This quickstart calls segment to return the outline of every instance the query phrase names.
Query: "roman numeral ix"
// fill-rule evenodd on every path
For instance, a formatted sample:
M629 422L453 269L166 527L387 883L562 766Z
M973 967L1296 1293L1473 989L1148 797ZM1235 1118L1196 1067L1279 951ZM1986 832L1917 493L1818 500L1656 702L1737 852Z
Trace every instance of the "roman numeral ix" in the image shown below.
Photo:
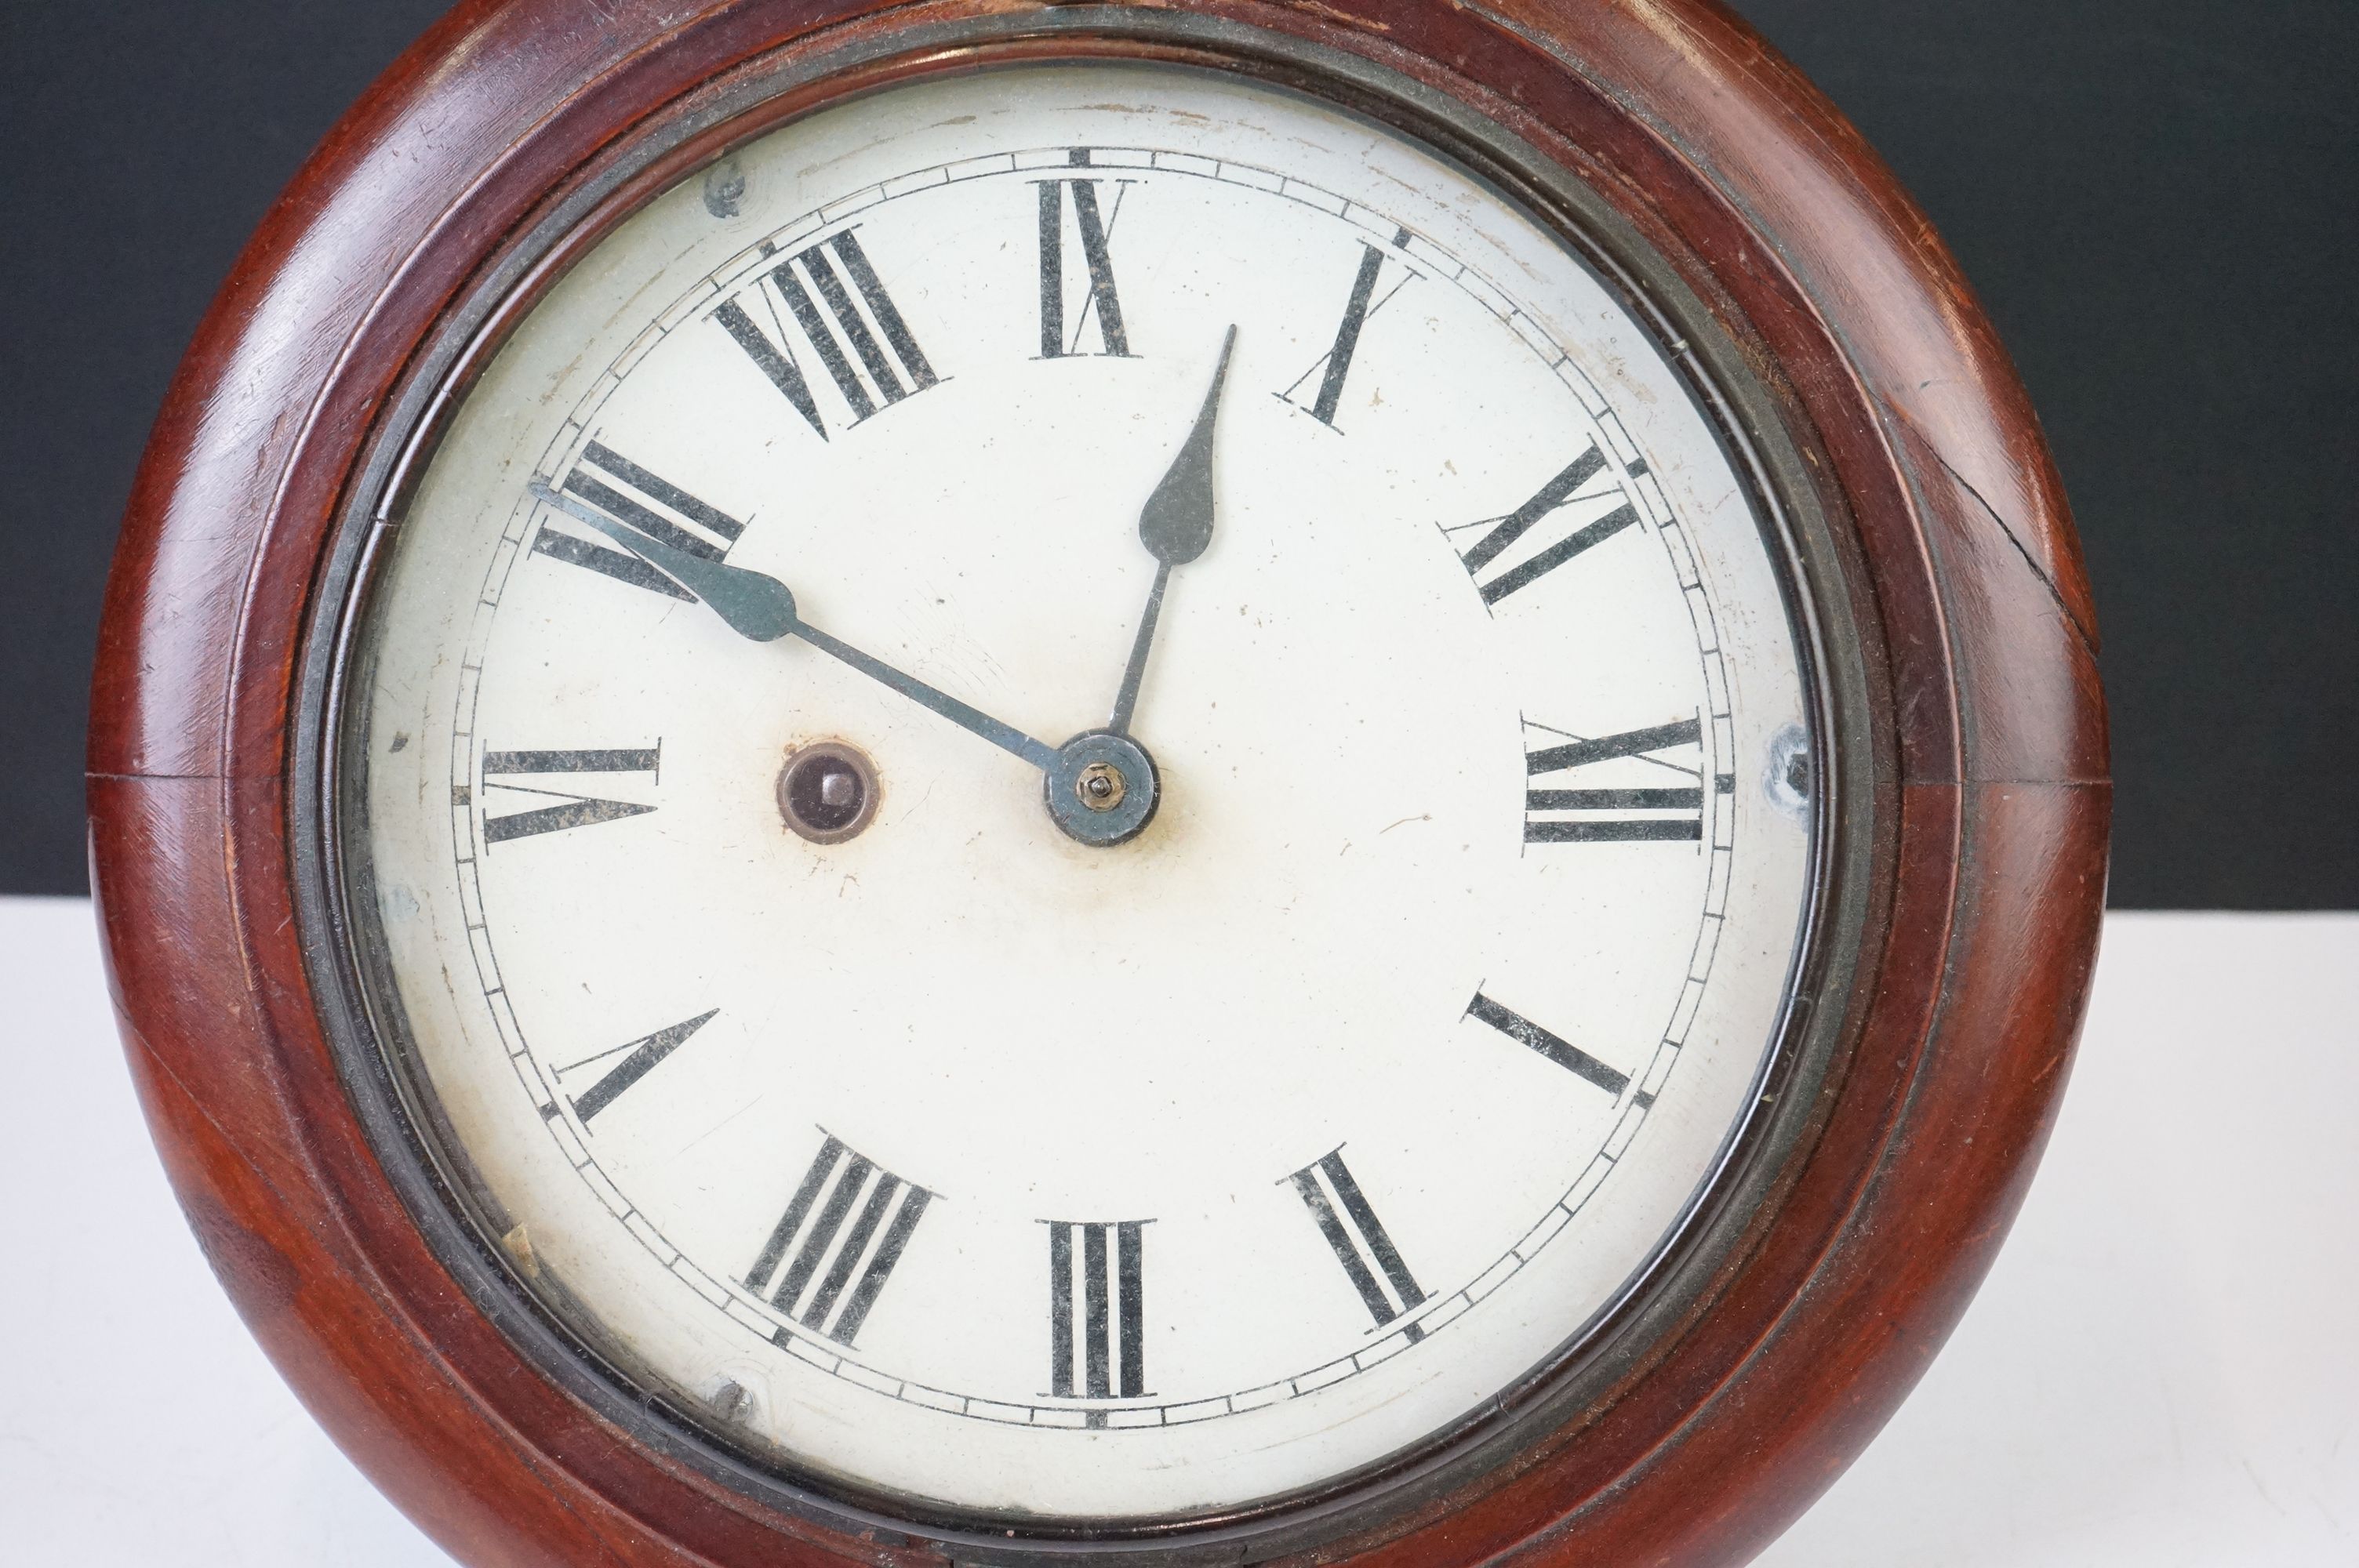
M1502 518L1487 519L1462 527L1487 529L1478 540L1460 553L1486 605L1495 603L1637 522L1636 507L1627 501L1485 580L1483 571L1556 512L1576 503L1598 501L1621 492L1618 481L1599 491L1584 494L1582 487L1606 469L1606 459L1594 444L1558 473L1514 512Z
M797 337L823 368L857 425L886 406L938 384L939 378L851 229L795 253L739 295L718 307L712 316L824 441L829 436L827 424L791 344ZM799 330L790 333L777 308L781 301Z
M1478 989L1465 1013L1484 1022L1617 1098L1630 1086L1628 1077L1577 1048L1560 1036L1493 1000ZM1652 1098L1640 1097L1648 1105Z
M1527 752L1527 775L1534 777L1573 771L1618 759L1636 758L1696 782L1677 787L1636 788L1527 788L1525 835L1527 843L1576 843L1646 841L1701 841L1705 798L1701 781L1701 724L1692 719L1597 739L1572 738ZM1698 767L1683 767L1658 753L1687 746L1698 747Z
M1423 1303L1425 1296L1337 1150L1288 1178L1378 1328ZM1425 1337L1422 1325L1412 1323L1404 1331L1413 1344Z
M716 1015L719 1010L712 1010L702 1014L558 1070L560 1076L622 1054L625 1058L599 1077L586 1091L571 1098L575 1113L585 1124L638 1082ZM555 1116L555 1106L544 1107L544 1116Z
M1143 1247L1145 1221L1091 1223L1045 1222L1049 1235L1050 1392L1058 1398L1132 1399L1145 1396L1144 1357ZM1090 1412L1090 1425L1103 1425L1104 1412Z
M744 524L593 439L560 487L571 497L655 540L706 559L720 561L744 531ZM533 552L599 573L620 582L693 603L692 596L636 557L606 543L557 531L545 520L533 543Z
M1099 331L1102 355L1125 357L1131 355L1107 244L1130 180L1118 181L1113 211L1102 213L1096 179L1067 178L1035 181L1038 192L1040 344L1042 359L1073 355L1093 313ZM1087 275L1087 291L1068 334L1066 320L1066 289L1063 211L1069 196ZM1088 167L1091 150L1077 147L1069 154L1072 167Z
M1365 322L1417 276L1412 267L1380 297L1375 295L1387 252L1363 241L1363 254L1332 347L1279 395L1281 400L1300 407L1295 396L1315 374L1320 378L1315 398L1307 411L1332 429L1336 428L1336 414ZM1404 229L1397 231L1392 244L1397 248L1407 245L1412 236Z
M485 751L483 760L484 788L552 797L563 803L496 816L491 816L486 802L483 827L486 847L519 838L622 819L655 811L652 806L606 799L549 786L506 782L516 778L549 779L586 774L600 775L648 774L650 783L659 783L660 742L655 748L643 750Z
M745 1279L745 1286L758 1295L768 1292L773 1304L792 1318L845 1346L853 1345L934 1195L881 1168L829 1135ZM773 1293L769 1284L783 1261L787 1264Z

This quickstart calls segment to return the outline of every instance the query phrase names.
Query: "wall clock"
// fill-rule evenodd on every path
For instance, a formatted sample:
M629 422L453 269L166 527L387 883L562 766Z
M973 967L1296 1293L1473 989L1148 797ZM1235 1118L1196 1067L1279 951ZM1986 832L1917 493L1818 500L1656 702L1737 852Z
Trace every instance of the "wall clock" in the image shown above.
M92 852L126 1042L167 1164L223 1283L310 1409L408 1512L473 1563L1739 1562L1789 1521L1875 1432L1964 1307L2027 1183L2062 1083L2098 929L2108 795L2090 607L2061 495L2020 389L1945 252L1855 134L1737 22L1709 5L511 4L462 5L353 110L266 223L202 330L153 438L112 584L92 747Z

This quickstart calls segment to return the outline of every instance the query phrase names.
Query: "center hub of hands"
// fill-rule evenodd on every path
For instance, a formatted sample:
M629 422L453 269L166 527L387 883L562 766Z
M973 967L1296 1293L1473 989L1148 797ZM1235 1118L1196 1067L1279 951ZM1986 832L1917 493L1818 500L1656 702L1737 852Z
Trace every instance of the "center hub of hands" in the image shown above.
M1062 831L1079 842L1097 847L1115 846L1135 838L1151 821L1159 801L1159 780L1152 759L1144 748L1126 736L1101 729L1078 735L1060 747L1045 773L1044 795L1049 813Z

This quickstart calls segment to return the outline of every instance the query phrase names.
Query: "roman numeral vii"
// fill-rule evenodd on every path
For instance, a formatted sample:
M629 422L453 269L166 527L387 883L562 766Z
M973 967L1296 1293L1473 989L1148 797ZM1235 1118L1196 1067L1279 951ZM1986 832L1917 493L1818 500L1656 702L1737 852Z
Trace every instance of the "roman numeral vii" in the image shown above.
M829 1135L745 1277L745 1285L758 1295L768 1292L774 1305L806 1326L850 1346L898 1262L933 1195L883 1169ZM773 1293L769 1287L782 1262L786 1265Z
M559 488L565 493L553 499L560 512L584 506L657 541L709 560L721 560L743 533L745 524L596 440L591 440ZM619 582L692 602L691 595L639 558L603 541L554 529L546 520L533 540L532 552L593 571Z
M1045 1221L1049 1236L1050 1392L1058 1398L1132 1399L1144 1396L1144 1221L1082 1223ZM1104 1412L1091 1412L1090 1425L1103 1425Z

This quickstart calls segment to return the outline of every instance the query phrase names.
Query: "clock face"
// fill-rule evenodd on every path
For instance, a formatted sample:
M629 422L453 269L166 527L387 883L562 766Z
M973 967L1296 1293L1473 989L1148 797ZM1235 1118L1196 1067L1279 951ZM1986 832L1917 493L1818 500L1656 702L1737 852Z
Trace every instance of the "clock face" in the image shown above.
M1325 1486L1467 1424L1556 1359L1643 1281L1745 1126L1778 1033L1812 889L1811 705L1783 575L1752 489L1674 355L1613 286L1500 193L1394 134L1302 99L1176 69L1109 65L1006 70L891 89L772 132L654 200L591 250L527 315L451 417L388 542L355 654L342 838L382 979L377 1008L429 1137L518 1281L626 1381L786 1475L961 1515L1141 1521L1244 1506Z

